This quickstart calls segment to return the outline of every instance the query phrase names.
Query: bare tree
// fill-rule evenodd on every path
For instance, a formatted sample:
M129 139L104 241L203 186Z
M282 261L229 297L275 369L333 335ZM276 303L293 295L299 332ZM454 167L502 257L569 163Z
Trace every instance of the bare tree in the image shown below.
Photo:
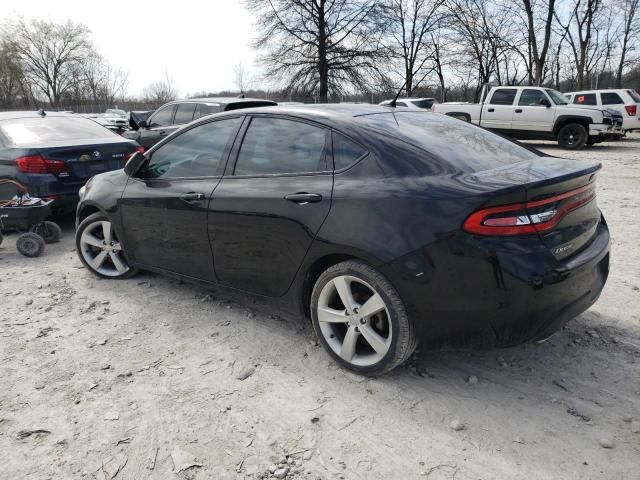
M250 74L242 63L239 63L234 66L233 76L234 74L234 84L240 93L244 93L251 88L252 79Z
M48 99L52 106L57 106L64 94L71 90L81 78L78 72L84 62L95 54L89 38L89 30L84 24L68 21L62 25L47 21L35 20L28 21L21 20L8 25L7 29L13 46L21 61L25 72L33 86Z
M246 7L257 16L259 33L254 45L264 51L261 61L270 77L285 83L288 89L310 93L316 90L323 101L330 94L340 93L345 87L352 86L364 89L371 83L371 76L379 72L380 61L387 54L381 43L382 29L380 24L379 6L377 0L245 0Z
M22 98L23 102L28 102L30 98L24 96L25 79L24 72L18 58L14 47L11 42L3 39L0 43L0 107L5 108L11 108L18 104L17 100Z
M631 63L629 56L638 46L640 34L640 18L638 10L640 4L640 0L621 0L622 4L620 15L622 20L622 31L618 39L620 50L619 58L616 75L616 86L621 89L622 85L623 70Z
M431 38L430 33L443 18L440 8L445 0L388 0L384 7L385 22L389 27L389 46L392 58L399 59L401 64L401 74L404 80L407 96L411 96L413 92L434 68L429 60L432 54Z
M522 6L526 15L527 22L528 42L531 54L531 59L532 73L530 81L535 85L541 85L544 79L545 66L550 45L555 8L555 0L549 0L545 2L533 0L522 0ZM538 13L542 18L542 24L537 20ZM542 32L541 36L539 33L540 29Z
M586 85L586 81L589 71L589 67L588 63L592 63L595 52L599 46L594 40L595 23L602 4L602 0L573 0L573 3L569 10L570 14L568 19L563 22L557 11L554 15L566 35L566 41L570 47L573 57L577 88L582 90Z
M145 102L160 104L175 100L178 96L178 92L174 86L171 78L167 72L165 75L165 79L160 81L154 82L147 86L143 91L142 97Z

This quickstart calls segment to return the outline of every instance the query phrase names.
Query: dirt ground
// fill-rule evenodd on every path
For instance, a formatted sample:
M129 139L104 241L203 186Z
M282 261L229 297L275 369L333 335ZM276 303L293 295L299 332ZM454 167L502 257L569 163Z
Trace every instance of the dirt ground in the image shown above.
M330 479L640 479L640 134L621 141L570 153L549 144L535 144L551 153L572 158L594 158L604 162L597 193L613 237L611 275L600 301L545 344L490 351L418 352L408 364L381 378L365 379L338 368L316 343L309 325L254 299L202 288L146 273L125 281L100 281L82 267L74 252L72 221L67 222L62 243L48 246L43 258L28 259L15 252L15 235L8 235L0 249L0 479L64 479L68 478L127 479L254 479L265 478Z

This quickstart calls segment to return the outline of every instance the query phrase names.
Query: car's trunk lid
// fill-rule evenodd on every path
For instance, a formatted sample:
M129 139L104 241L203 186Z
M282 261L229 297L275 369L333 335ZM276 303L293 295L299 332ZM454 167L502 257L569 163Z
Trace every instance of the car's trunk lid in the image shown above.
M601 214L596 202L595 183L598 171L601 167L600 163L569 160L551 157L542 157L532 160L519 162L498 168L465 175L458 179L478 189L486 190L483 196L486 200L480 212L498 212L497 217L509 215L513 217L514 213L500 213L501 206L507 205L517 207L511 212L519 210L525 215L522 221L523 230L528 229L529 233L536 234L557 259L562 259L576 253L590 242L601 219ZM482 234L490 235L490 228ZM478 225L484 229L482 220Z
M80 145L39 148L37 152L46 159L65 162L67 169L58 174L60 181L72 181L85 180L97 174L122 168L130 154L136 151L136 144L129 141L121 141L115 142L111 140L107 142L94 141L94 142Z

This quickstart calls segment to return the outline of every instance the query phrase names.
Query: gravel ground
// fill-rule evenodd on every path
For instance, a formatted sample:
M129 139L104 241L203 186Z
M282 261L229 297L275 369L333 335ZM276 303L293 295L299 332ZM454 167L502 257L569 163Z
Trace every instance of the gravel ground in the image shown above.
M361 378L337 367L315 342L311 326L252 298L213 291L146 273L126 281L99 281L81 266L73 250L73 225L68 221L62 243L48 246L43 258L28 259L15 252L15 235L8 235L0 249L0 479L92 478L109 479L229 478L392 479L640 479L640 216L640 134L621 141L570 153L549 144L535 144L549 152L566 157L600 159L604 166L599 182L599 203L609 222L613 237L611 276L600 301L545 344L490 351L418 352L407 365L379 379Z

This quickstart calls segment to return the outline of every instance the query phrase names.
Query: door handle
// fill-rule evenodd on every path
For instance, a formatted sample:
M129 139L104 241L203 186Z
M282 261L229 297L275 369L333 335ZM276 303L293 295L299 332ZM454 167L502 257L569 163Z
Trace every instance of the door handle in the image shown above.
M206 195L202 193L192 192L191 192L180 195L180 199L188 203L191 202L195 201L204 200Z
M301 192L293 194L289 194L285 196L285 200L301 205L305 205L309 203L317 203L321 201L322 197L320 194Z
M494 108L490 108L486 111L490 112L494 112L496 110Z
M515 113L522 113L522 109L517 109L516 108Z

